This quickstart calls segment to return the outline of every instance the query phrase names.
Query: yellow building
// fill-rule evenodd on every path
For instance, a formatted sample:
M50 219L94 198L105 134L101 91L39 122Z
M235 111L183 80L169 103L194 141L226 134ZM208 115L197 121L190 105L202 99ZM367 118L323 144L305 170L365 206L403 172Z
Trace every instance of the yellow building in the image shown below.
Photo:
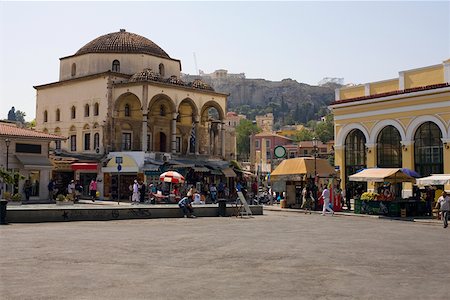
M450 173L450 59L440 64L399 72L398 78L349 87L344 87L336 90L335 100L330 106L334 114L335 126L335 164L340 167L342 185L346 184L347 178L361 168L380 167L408 168L416 171L422 176L441 173ZM403 188L403 197L411 196L412 192L412 185L404 183ZM375 188L369 184L368 190ZM445 187L450 190L450 185Z

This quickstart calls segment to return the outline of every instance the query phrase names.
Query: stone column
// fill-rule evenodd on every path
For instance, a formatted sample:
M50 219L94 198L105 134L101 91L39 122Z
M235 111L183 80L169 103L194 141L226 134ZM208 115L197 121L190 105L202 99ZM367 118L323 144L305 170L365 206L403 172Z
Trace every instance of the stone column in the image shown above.
M147 146L147 134L148 130L147 126L148 120L148 85L144 85L143 87L142 96L142 111L143 115L142 128L141 151L148 151Z
M221 124L221 136L220 134L221 142L221 155L223 159L226 159L225 155L226 151L225 146L225 124L223 121Z
M403 140L401 141L402 153L402 167L414 170L414 141L409 141ZM412 183L403 183L402 188L402 197L405 198L412 196L413 192L413 188Z
M195 127L194 125L195 138L195 155L199 155L199 147L200 143L199 142L200 140L198 126L199 128L199 118L200 117L196 116L194 117Z
M175 154L176 152L176 124L178 113L176 113L176 112L172 114L171 134L171 153Z

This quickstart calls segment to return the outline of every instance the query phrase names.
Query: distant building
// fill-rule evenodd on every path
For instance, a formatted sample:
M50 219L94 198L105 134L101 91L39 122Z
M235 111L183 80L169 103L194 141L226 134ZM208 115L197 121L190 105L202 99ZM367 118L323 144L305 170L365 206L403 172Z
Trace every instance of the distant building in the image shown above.
M299 132L307 128L300 124L298 125L289 125L283 126L279 131L275 132L280 135L294 139L295 135Z
M330 77L326 77L317 83L319 84L317 85L322 86L331 83L335 84L344 85L344 78L336 78Z
M208 74L203 72L202 70L199 70L199 75L202 77L208 77L212 79L245 79L245 73L238 73L234 74L232 73L228 73L228 70L223 69L219 69L217 70L216 70L212 73Z
M257 116L255 117L257 126L261 128L263 132L272 132L273 130L274 118L273 113L268 113L266 114L261 116Z

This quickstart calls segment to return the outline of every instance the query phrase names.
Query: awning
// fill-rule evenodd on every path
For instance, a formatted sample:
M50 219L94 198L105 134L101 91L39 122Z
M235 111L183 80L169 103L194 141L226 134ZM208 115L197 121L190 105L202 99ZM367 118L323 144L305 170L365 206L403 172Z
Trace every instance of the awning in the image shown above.
M73 171L74 170L97 170L98 166L98 164L96 163L72 163L71 167Z
M286 159L281 162L271 174L271 180L281 180L279 179L291 176L297 176L295 180L289 177L289 180L295 181L301 178L303 180L305 176L313 178L315 173L320 177L332 177L336 174L335 170L329 163L326 159L322 159L318 158L316 159L308 157L303 157L299 158Z
M43 156L23 155L16 155L16 157L21 163L24 167L26 169L31 169L36 168L41 169L46 168L50 169L53 167L51 162L48 158L48 157Z
M368 168L348 177L350 181L360 181L381 182L415 182L415 178L409 176L402 172L401 168Z
M221 171L225 177L235 177L237 176L235 172L234 173L233 169L229 168L224 168L226 169L222 169Z
M160 171L160 166L158 165L153 164L145 163L143 167L143 171L145 172L146 171Z
M427 177L421 178L416 179L416 184L419 185L425 186L428 185L443 185L450 184L450 174L431 174L433 175Z

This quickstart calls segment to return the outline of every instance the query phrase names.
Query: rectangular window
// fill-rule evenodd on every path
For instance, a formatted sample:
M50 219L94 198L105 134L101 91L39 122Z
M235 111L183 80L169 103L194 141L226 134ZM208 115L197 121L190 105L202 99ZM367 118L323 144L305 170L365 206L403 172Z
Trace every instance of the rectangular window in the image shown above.
M31 184L31 196L38 197L39 195L39 189L40 175L40 171L36 170L33 170L29 172L29 180Z
M303 150L303 154L306 155L308 154L308 150L304 149L306 150Z
M289 153L289 158L294 158L295 156L295 152L291 151Z
M85 133L84 136L84 150L90 150L90 138L91 140L90 135L91 137L90 133Z
M271 141L270 140L266 140L266 148L270 149L271 145Z
M32 153L41 154L41 145L29 144L15 143L16 147L15 152L20 153Z
M259 140L255 140L255 148L258 149L260 148L260 141Z
M131 142L132 134L130 133L122 133L122 150L127 151L131 150Z
M55 143L55 149L56 149L60 150L61 148L61 141L60 140L56 140Z
M77 149L76 144L76 135L71 135L70 138L70 147L71 151L75 151L77 150L76 147Z
M152 146L153 142L152 144L152 134L148 134L147 137L147 151L153 151Z

